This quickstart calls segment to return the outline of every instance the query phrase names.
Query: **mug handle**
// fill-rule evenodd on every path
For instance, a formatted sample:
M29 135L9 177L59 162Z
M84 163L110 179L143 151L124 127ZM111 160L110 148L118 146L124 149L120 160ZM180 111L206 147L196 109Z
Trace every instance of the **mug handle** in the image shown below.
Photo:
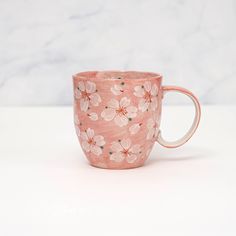
M187 89L175 86L162 86L162 99L166 93L169 92L176 92L181 93L186 95L193 101L195 108L195 116L192 125L186 134L181 138L175 141L170 142L165 140L162 136L160 130L157 138L157 142L163 146L169 148L175 148L181 146L187 142L192 136L195 132L198 126L200 119L201 114L201 110L199 102L195 95L193 94L188 90Z

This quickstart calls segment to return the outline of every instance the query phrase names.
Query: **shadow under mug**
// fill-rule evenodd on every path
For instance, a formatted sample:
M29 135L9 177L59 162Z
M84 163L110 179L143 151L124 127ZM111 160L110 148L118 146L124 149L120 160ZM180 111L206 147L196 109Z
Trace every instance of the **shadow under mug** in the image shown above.
M155 142L156 141L165 147L172 148L179 147L188 141L197 129L200 119L201 111L198 99L188 90L180 87L172 86L162 86L162 76L156 73L127 71L128 72L114 71L93 71L89 72L82 72L73 76L74 94L74 123L79 141L84 152L91 165L102 168L117 169L135 168L143 165L149 156ZM168 92L177 92L185 94L192 100L195 107L195 117L191 127L185 135L179 140L172 142L167 141L161 136L160 126L162 102L163 97Z

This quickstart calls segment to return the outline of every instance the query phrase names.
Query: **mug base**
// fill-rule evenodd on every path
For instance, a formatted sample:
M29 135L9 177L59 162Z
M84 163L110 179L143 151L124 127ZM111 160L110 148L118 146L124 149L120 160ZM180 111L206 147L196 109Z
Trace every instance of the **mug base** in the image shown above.
M144 163L140 163L136 165L132 165L126 166L128 165L113 166L114 165L110 166L106 165L103 163L90 163L91 166L97 168L103 169L118 170L125 170L137 168L141 167L145 164Z

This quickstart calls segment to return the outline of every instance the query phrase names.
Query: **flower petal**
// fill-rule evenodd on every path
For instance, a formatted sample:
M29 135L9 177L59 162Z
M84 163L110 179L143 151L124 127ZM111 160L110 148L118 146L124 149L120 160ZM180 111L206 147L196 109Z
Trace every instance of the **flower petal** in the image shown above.
M89 139L94 137L94 130L90 128L88 128L86 132Z
M125 107L129 106L130 102L130 99L126 98L128 97L123 97L122 99L121 97L120 104L121 107Z
M105 144L104 137L101 135L96 135L95 137L94 135L94 140L97 146L103 146Z
M101 116L104 120L109 121L110 121L115 117L116 113L115 109L111 108L108 108L104 110L103 111L101 114Z
M139 104L139 110L141 110L143 112L147 110L149 106L150 103L144 99L140 99Z
M89 102L87 99L82 98L80 101L80 105L81 111L87 112L86 111L88 110Z
M138 133L139 129L140 131L141 126L137 123L138 124L133 124L133 125L129 127L129 132L133 135L137 133Z
M120 127L122 127L128 124L128 118L126 116L122 115L118 115L116 116L115 116L114 120L117 126L118 125Z
M122 86L118 85L115 84L112 88L111 86L111 91L114 95L118 95L122 94L123 90Z
M133 118L137 116L137 115L136 111L137 113L137 108L133 106L130 106L126 108L127 114L125 115L129 118Z
M77 113L76 115L75 113L74 118L74 123L77 125L81 124L80 123Z
M80 136L82 140L87 141L88 139L87 133L85 132L81 132Z
M138 109L134 106L128 106L126 109L126 111L132 113L136 113Z
M95 145L91 145L91 149L90 147L92 153L98 156L102 154L102 149L99 147Z
M98 115L96 113L92 112L93 113L89 113L88 116L91 120L95 121L98 120Z
M132 152L134 154L138 154L141 150L141 148L139 144L136 144L134 145L129 149L131 153Z
M75 91L75 97L76 99L80 99L81 97L81 91L77 88Z
M146 81L144 84L144 87L147 92L149 92L150 91L152 86L151 87L151 82L150 81Z
M96 90L96 84L92 82L88 81L86 84L86 92L89 93L94 93Z
M94 106L98 106L101 101L101 98L99 94L97 93L93 93L89 96L91 104Z
M151 129L149 129L149 130L146 137L147 140L151 140L154 136L155 132L155 128Z
M79 81L78 83L78 87L80 91L85 91L85 85L83 81Z
M111 99L108 103L108 107L110 108L114 108L115 109L119 108L119 102L115 99Z
M120 152L124 149L123 148L120 143L121 142L112 142L111 149L113 152Z
M151 89L151 95L153 96L157 96L158 92L158 88L156 84L154 84Z
M91 151L90 150L90 145L87 141L83 141L81 145L84 151L85 150L87 152Z
M157 97L152 97L151 100L150 107L151 105L151 110L155 111L156 110L158 101L157 102Z
M130 148L131 144L131 140L128 138L126 139L121 140L121 145L125 150L126 148L126 150Z
M135 90L134 95L138 97L142 97L146 94L145 93L144 89L140 86L137 86L133 89Z
M80 137L80 129L76 124L75 128L77 136Z
M128 155L126 159L127 162L130 163L134 163L137 159L137 155L133 154L129 155Z
M117 162L122 162L124 159L125 158L123 154L121 153L116 152L118 153L114 153L110 156L110 160Z

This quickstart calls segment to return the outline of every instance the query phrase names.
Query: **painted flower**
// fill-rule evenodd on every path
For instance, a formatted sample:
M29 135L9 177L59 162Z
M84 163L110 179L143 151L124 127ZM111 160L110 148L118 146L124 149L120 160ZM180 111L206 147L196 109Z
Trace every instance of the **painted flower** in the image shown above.
M152 85L150 81L146 81L143 86L135 86L134 90L134 95L141 98L138 106L140 111L141 110L143 112L149 109L150 108L153 112L157 107L158 101L157 97L158 91L157 85L156 84Z
M87 115L90 119L90 120L94 121L98 120L98 115L96 113L92 112L91 113L87 113Z
M77 114L75 114L74 117L74 122L77 136L79 137L80 135L80 130L79 125L81 125L81 123L80 122Z
M135 124L134 124L129 127L129 131L131 134L132 135L133 135L137 133L138 133L141 127L142 123L137 123Z
M74 123L77 125L81 124L80 123L77 113L76 115L75 113L74 118Z
M109 121L113 120L114 119L115 124L121 127L122 127L128 124L128 121L137 116L137 108L133 106L130 106L130 99L126 98L128 97L124 97L119 101L115 99L111 99L108 103L107 107L103 111L101 114L101 116L104 120Z
M159 130L159 126L157 117L156 115L152 118L148 119L147 124L148 132L146 138L147 139L149 140L153 138L157 138Z
M125 159L128 163L132 163L136 161L141 151L141 149L140 145L137 144L133 145L131 144L131 140L129 139L122 139L124 140L120 140L117 142L113 142L111 146L111 151L110 160L117 162L121 162Z
M92 82L88 81L84 82L85 81L80 81L78 84L77 89L75 93L76 98L79 99L80 99L80 107L81 111L85 111L85 113L88 109L90 104L93 106L98 106L101 101L101 97L100 96L97 92L96 88L96 84Z
M120 85L115 84L115 85L111 87L111 92L115 95L119 95L123 93L124 91L123 87Z
M103 145L105 144L105 141L103 136L99 135L95 135L94 130L90 128L84 131L86 132L81 132L80 136L81 138L81 145L84 151L93 153L94 154L98 156L102 154Z

